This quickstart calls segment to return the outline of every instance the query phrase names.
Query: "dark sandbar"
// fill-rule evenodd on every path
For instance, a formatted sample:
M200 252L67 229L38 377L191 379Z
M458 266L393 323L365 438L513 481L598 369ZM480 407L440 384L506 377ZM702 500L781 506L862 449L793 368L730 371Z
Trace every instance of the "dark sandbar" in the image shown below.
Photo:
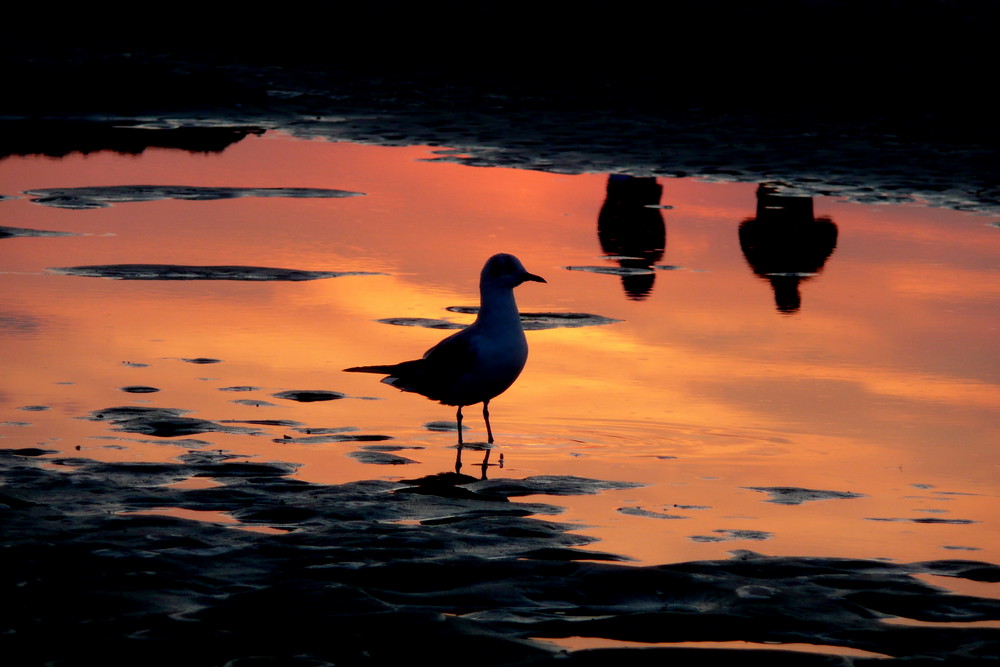
M247 399L235 399L230 402L240 405L245 405L255 407L274 407L277 405L266 400Z
M128 186L94 186L90 187L33 189L25 192L33 202L58 208L79 209L103 208L118 203L157 201L170 199L203 201L249 197L330 198L361 196L365 193L338 190L309 188L237 188L186 186L132 185Z
M109 421L116 427L114 430L151 435L164 438L170 438L208 432L217 432L247 434L256 433L251 429L224 425L212 421L182 416L189 411L179 409L137 406L117 406L91 412L86 418L93 421Z
M524 330L539 330L557 328L568 328L603 325L621 321L601 316L582 313L521 313L521 320ZM401 326L414 326L434 329L453 330L464 329L468 325L441 319L396 317L380 319L376 321L383 323ZM478 308L448 307L450 311L474 313L478 312Z
M526 330L539 330L564 327L568 328L604 325L622 321L594 314L566 312L521 312L522 327ZM452 306L445 309L449 311L466 314L478 314L479 307L459 306Z
M369 272L350 272L316 271L266 267L238 266L208 266L141 264L117 264L50 268L46 271L58 274L85 277L97 277L121 280L222 280L245 281L304 281L349 276L372 275L382 275Z
M713 535L697 535L689 536L690 540L696 542L714 542L731 541L748 540L761 541L769 539L773 536L770 532L763 531L732 529L718 529L713 531Z
M346 398L346 395L339 392L323 390L289 390L272 394L274 397L301 402L312 402L336 400Z
M620 513L632 516L660 519L686 519L689 518L681 515L674 515L653 510L649 510L641 507L621 507L616 509Z
M77 234L66 232L51 231L3 226L0 226L0 239L16 237L55 237L76 236Z
M386 452L363 450L349 452L348 455L362 463L380 465L397 465L414 464L419 462L412 459L394 454Z
M350 434L335 433L331 434L323 434L293 437L286 436L282 438L277 438L272 441L278 443L311 444L319 444L343 442L349 442L382 441L392 439L391 436L380 435L376 434Z
M865 497L865 495L860 493L836 491L807 489L794 487L743 487L747 489L769 494L771 498L765 502L789 505L797 505L811 501L834 499L849 499Z
M568 270L620 276L626 276L649 275L654 273L654 270L649 268L627 267L599 266L567 266L563 268Z

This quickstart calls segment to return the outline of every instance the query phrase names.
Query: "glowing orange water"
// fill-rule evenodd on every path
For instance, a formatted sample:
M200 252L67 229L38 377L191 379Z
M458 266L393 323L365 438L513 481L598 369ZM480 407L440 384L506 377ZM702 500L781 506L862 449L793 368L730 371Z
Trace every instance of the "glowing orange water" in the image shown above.
M508 465L490 476L557 474L641 482L645 487L590 496L531 499L567 507L561 517L602 540L591 548L629 555L645 563L723 557L734 548L779 555L878 557L904 561L959 557L1000 562L997 440L1000 381L995 352L1000 314L1000 232L980 217L915 206L861 206L817 198L815 214L831 218L839 230L837 246L819 274L801 283L802 307L792 315L777 312L770 284L751 270L740 247L738 225L755 214L755 184L725 184L683 179L662 179L666 246L655 281L646 299L627 299L619 277L564 269L568 266L618 266L603 256L596 227L608 179L604 174L570 176L429 162L431 150L298 141L271 134L252 137L215 156L152 149L138 158L101 153L62 159L28 158L0 161L1 191L8 196L31 188L137 184L339 188L367 193L348 199L247 199L126 203L95 210L62 210L19 200L2 202L6 226L73 232L81 236L0 239L0 364L0 446L42 447L103 460L165 460L185 451L164 441L112 432L104 424L75 419L95 409L134 403L187 409L206 419L293 419L312 427L357 427L359 432L388 435L415 464L395 468L365 465L345 455L360 443L309 445L272 442L292 432L275 427L262 436L208 433L196 437L251 458L300 462L300 478L331 483L371 477L415 477L452 468L454 434L427 431L424 422L454 419L451 409L340 369L417 357L447 332L374 322L389 317L472 318L442 310L449 305L476 305L478 270L492 252L512 252L550 284L522 286L517 293L522 311L586 312L622 320L606 326L528 332L532 355L519 382L491 405L495 431ZM49 274L47 268L108 263L234 264L387 274L291 283L117 281ZM749 487L798 487L856 493L862 497L784 505ZM270 396L288 388L344 391L351 399L299 405ZM476 408L468 408L469 440L484 439ZM139 384L158 386L158 394L125 394L118 387ZM219 364L193 365L181 358L221 358ZM249 393L218 391L237 384L260 388ZM239 399L267 401L274 406L237 405Z

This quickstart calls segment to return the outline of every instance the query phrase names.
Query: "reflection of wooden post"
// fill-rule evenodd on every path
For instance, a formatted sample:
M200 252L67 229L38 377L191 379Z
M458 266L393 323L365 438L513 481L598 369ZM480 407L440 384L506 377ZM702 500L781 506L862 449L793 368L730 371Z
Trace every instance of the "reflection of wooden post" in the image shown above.
M663 187L652 177L634 177L622 175L612 175L607 179L606 198L598 217L598 237L605 255L614 256L620 267L649 269L652 265L662 259L666 241L666 230L660 209L651 207L659 204ZM638 275L622 276L623 287L629 300L644 300L651 291L656 277L653 273Z
M812 198L790 196L778 194L778 188L771 184L761 184L757 191L756 217L744 221L739 228L740 243L745 257L755 274L768 281L773 288L777 310L786 313L795 313L801 308L800 284L822 271L826 261L835 249L838 233L836 225L828 218L815 218Z
M763 184L758 187L757 196L756 219L777 223L784 222L793 223L797 221L804 222L814 221L814 214L813 201L811 197L798 197L777 195L775 187Z

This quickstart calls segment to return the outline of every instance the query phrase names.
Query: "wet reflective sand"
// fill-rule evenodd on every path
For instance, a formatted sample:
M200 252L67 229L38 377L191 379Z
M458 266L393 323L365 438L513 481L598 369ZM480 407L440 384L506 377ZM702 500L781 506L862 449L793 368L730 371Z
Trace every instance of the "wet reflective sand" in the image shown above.
M495 252L512 252L548 282L518 288L531 355L517 383L489 405L497 446L487 470L475 445L487 440L477 406L467 408L462 473L490 479L470 486L476 503L491 495L525 501L527 515L571 524L559 547L622 556L641 566L724 559L737 549L778 557L860 558L901 563L955 559L1000 562L996 407L1000 401L995 342L1000 316L1000 232L987 217L916 205L861 205L748 183L557 174L451 164L427 147L396 148L300 140L270 132L247 137L220 154L151 150L135 157L103 152L62 158L10 158L0 163L4 194L59 189L57 198L5 200L0 321L4 373L0 396L0 445L58 470L103 474L93 463L291 464L261 473L321 484L399 483L455 470L454 409L341 370L361 364L411 359L474 317L479 268ZM82 188L146 184L240 189L241 196L180 197L119 192L99 206L78 206ZM121 511L218 521L211 504L189 505L133 504ZM236 516L263 535L279 534L306 517L273 510ZM928 580L966 595L996 597L992 582L947 579L935 570ZM427 524L427 513L371 514L396 525ZM203 476L182 481L177 492L213 493ZM163 482L177 483L178 468L163 468ZM534 637L563 638L563 628Z
M550 282L518 290L522 312L585 313L613 320L606 324L528 331L531 359L519 382L491 406L506 467L492 477L565 474L643 483L643 488L569 501L566 517L601 539L600 548L651 563L722 556L734 547L774 554L812 554L910 559L965 555L994 560L999 546L988 519L996 511L995 410L1000 395L992 350L997 320L996 260L1000 237L986 218L915 206L864 206L802 197L809 223L829 227L822 266L808 260L809 247L777 247L793 271L754 267L745 250L748 225L767 226L774 202L757 204L757 186L668 178L629 201L623 180L600 175L569 176L429 163L430 150L303 142L273 134L247 139L219 155L160 150L129 158L113 154L8 160L1 165L8 191L120 184L171 183L258 188L329 188L364 193L350 198L244 198L215 201L117 201L107 208L76 211L21 199L4 203L8 226L73 233L77 236L4 239L5 446L34 446L106 460L169 460L179 452L170 439L146 441L79 418L95 410L130 404L180 409L212 421L290 420L300 427L257 425L253 434L202 433L203 447L300 464L299 478L322 482L417 475L449 469L454 432L427 430L424 423L453 420L453 410L339 370L359 363L417 355L447 333L429 326L398 327L378 320L421 318L463 325L473 318L456 307L475 305L478 267L492 251L513 251ZM62 275L49 269L105 264L279 267L348 275L305 282L220 280L120 280ZM348 456L354 444L304 440L295 429L341 429L388 438L411 463L406 470L374 468ZM347 400L304 403L274 397L280 390L342 391ZM830 492L793 503L767 495L775 487ZM468 440L485 440L478 411L470 409ZM128 385L150 385L156 394L122 393ZM779 301L790 288L799 293L794 307ZM221 360L216 364L191 364L195 357Z

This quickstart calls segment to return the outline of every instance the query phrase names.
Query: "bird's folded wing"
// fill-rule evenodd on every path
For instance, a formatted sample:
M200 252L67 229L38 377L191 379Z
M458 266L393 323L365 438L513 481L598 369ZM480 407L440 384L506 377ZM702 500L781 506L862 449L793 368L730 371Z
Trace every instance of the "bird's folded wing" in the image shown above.
M429 350L422 359L407 361L396 364L352 367L343 370L350 372L360 372L387 375L382 381L404 391L419 393L431 399L450 403L461 398L454 395L462 377L475 369L477 357L474 347L474 339L468 335L468 330L464 330L443 340Z
M427 352L422 360L422 364L412 378L408 378L393 385L412 391L416 391L430 398L451 403L460 398L453 395L455 391L461 384L462 377L476 371L477 356L468 331L464 330L442 341Z

